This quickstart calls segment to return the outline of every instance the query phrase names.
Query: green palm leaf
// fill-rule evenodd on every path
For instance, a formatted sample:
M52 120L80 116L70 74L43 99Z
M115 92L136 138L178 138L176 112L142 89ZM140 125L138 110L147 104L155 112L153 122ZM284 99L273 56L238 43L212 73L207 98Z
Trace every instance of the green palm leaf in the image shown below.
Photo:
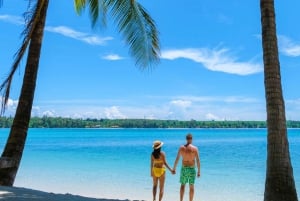
M84 9L86 4L86 0L74 0L74 6L77 13L81 14L82 10Z
M130 47L130 53L136 60L136 64L144 68L150 64L155 63L159 60L159 48L160 50L158 35L154 21L143 7L138 2L131 0L115 1L109 0L111 7L111 13L116 23L126 42Z
M101 25L105 25L106 24L106 20L105 18L106 14L106 10L105 1L103 0L74 0L74 3L75 9L78 14L82 14L83 11L86 7L88 4L89 12L92 22L92 26L95 27L95 25L98 23L96 22L101 22Z
M105 18L107 10L109 10L112 18L117 25L119 31L122 35L125 40L126 44L130 46L130 55L136 59L136 65L140 66L143 69L147 67L157 63L159 61L160 51L160 47L158 35L159 35L154 21L151 17L147 12L144 7L134 0L87 0L89 1L81 0L75 0L75 7L76 11L80 14L84 8L88 5L90 10L90 15L92 19L92 25L95 25L98 20L99 20L99 16L95 12L101 13L100 20L105 25Z

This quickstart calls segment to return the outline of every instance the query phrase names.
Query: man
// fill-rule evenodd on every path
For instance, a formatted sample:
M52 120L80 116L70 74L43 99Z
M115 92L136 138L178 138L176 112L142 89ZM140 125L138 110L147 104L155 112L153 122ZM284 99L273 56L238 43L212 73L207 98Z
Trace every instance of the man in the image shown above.
M189 197L189 201L193 201L194 193L194 185L196 176L196 172L195 165L197 162L197 167L198 171L197 173L197 177L200 177L200 161L198 149L196 146L192 145L192 134L187 134L186 137L187 143L179 148L179 149L174 165L173 170L176 174L176 167L181 156L182 158L182 164L180 178L181 187L180 188L180 201L183 201L183 198L186 184L189 183L189 190L190 188Z

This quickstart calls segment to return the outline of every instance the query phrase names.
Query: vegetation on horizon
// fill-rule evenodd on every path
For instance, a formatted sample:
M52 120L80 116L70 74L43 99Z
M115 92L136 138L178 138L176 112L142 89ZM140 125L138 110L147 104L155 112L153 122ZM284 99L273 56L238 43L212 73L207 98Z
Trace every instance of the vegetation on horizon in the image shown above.
M208 121L200 121L192 120L188 121L178 120L170 120L148 119L90 119L92 118L84 119L78 119L58 117L48 117L35 117L31 118L29 126L31 128L266 128L266 121L216 121L212 120ZM10 128L13 121L13 117L0 117L0 128ZM300 121L287 121L287 126L290 128L300 128Z

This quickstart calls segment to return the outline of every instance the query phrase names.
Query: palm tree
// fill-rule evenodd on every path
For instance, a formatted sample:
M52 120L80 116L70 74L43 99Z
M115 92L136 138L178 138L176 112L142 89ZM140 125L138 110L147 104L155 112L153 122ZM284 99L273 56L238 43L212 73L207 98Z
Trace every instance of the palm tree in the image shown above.
M284 99L283 100L281 81L280 68L278 52L274 5L274 0L260 0L261 15L262 35L263 56L264 64L264 76L265 90L267 114L267 125L268 135L267 140L268 144L267 151L267 169L265 186L264 201L297 201L297 194L294 179L289 150L289 146L287 134Z
M14 182L22 156L25 145L31 113L39 64L40 55L48 5L49 0L39 0L30 8L31 12L27 12L26 19L27 23L24 33L24 38L23 43L17 54L11 70L7 78L0 87L0 91L5 91L5 94L2 107L3 112L9 96L11 83L15 72L28 47L27 61L19 101L14 119L6 145L0 159L0 185L12 186ZM105 24L105 18L107 11L110 11L111 15L130 48L130 53L136 60L136 64L143 68L150 66L159 60L159 46L158 33L154 21L142 6L137 2L133 0L122 0L124 1L112 0L74 0L76 9L79 13L88 5L91 14L92 24L94 27L100 16L101 22ZM33 0L28 3L32 4Z
M29 44L29 48L21 92L18 105L15 116L5 148L1 156L3 166L0 169L0 185L11 186L13 185L15 178L22 156L25 144L32 106L37 76L42 43L44 29L48 4L48 0L39 0L35 6L33 14L30 19L24 32L25 35L23 43L17 54L17 56L10 73L8 77L0 87L1 90L5 88L6 92L3 104L7 101L12 80L15 71Z

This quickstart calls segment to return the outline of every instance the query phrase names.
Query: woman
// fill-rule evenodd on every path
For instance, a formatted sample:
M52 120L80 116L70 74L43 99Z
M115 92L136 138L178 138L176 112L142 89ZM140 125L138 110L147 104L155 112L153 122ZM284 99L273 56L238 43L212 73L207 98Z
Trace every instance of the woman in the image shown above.
M151 176L153 179L153 201L157 200L156 199L157 187L159 181L160 192L159 190L159 201L161 201L163 196L164 190L165 177L165 173L166 167L173 173L173 171L169 166L166 161L166 156L164 152L161 152L161 148L163 144L163 142L159 141L155 141L153 144L153 149L154 149L151 155L151 167L150 165Z

